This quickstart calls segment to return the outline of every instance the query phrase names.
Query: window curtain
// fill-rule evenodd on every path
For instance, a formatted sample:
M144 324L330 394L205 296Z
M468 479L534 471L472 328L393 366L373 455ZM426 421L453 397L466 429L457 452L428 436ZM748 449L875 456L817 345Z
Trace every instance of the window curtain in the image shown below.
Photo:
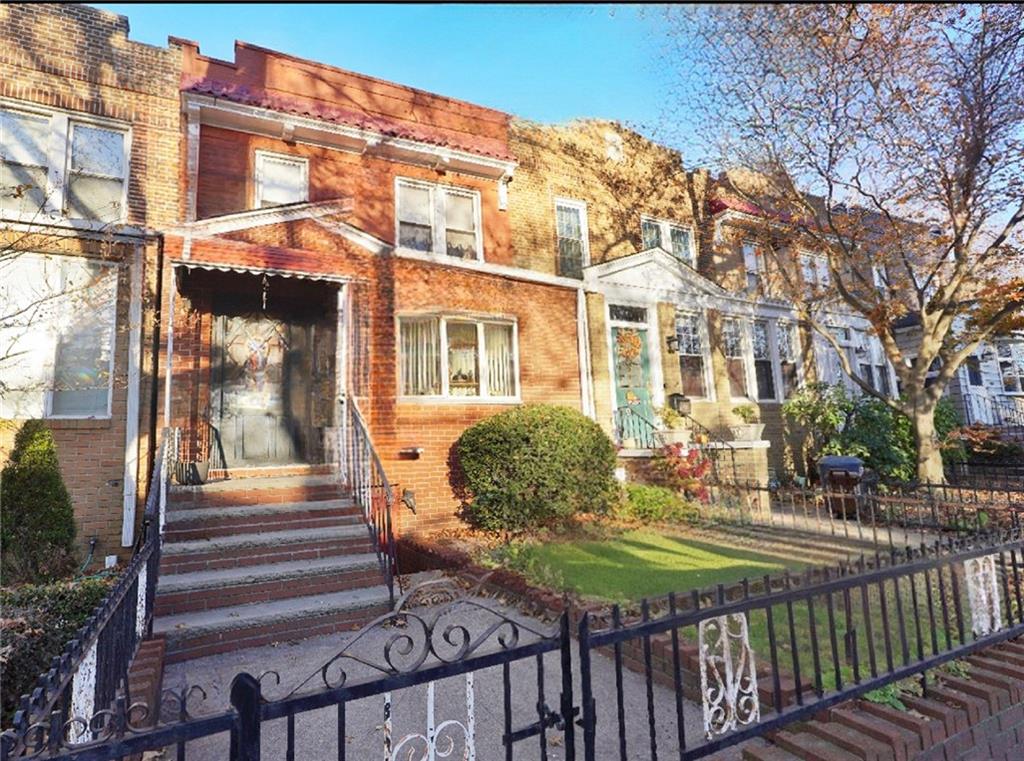
M476 218L474 201L473 197L451 192L446 192L445 197L446 235L446 251L449 256L460 258L476 258Z
M305 162L260 155L260 196L261 206L265 207L302 202L307 199L308 192Z
M480 395L478 365L477 323L448 322L446 327L448 348L448 371L449 393L453 396L476 396Z
M432 251L432 229L433 207L430 188L404 184L400 184L398 190L399 245L406 248L422 251Z
M440 350L439 324L437 318L426 320L402 320L401 325L401 352L402 394L412 396L435 395L441 394L440 371Z
M488 379L488 392L491 397L515 397L515 371L513 345L512 326L508 325L486 324L485 329L485 342L487 359Z

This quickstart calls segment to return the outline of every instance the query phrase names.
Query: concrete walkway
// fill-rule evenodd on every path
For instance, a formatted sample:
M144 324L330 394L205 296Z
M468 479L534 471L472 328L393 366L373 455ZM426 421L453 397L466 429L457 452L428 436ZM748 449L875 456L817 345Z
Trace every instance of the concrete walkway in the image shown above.
M219 712L229 706L230 682L242 670L257 676L272 669L282 676L279 686L271 675L263 680L265 699L274 700L284 696L309 677L299 692L307 694L323 687L319 671L355 635L335 635L213 656L168 666L164 681L165 689L197 684L207 692L207 700L189 703L193 716ZM474 672L476 760L486 761L505 758L501 739L504 727L502 670L500 666ZM347 703L345 739L348 759L384 759L384 700L381 695ZM595 653L591 661L598 711L597 734L600 759L619 759L613 661ZM296 759L337 759L337 708L333 706L296 716ZM651 759L646 687L641 675L623 670L627 759ZM538 667L533 657L510 665L514 731L537 720ZM396 746L406 735L426 732L427 688L423 684L392 693L393 741ZM655 684L653 690L658 758L679 758L674 692ZM441 679L435 686L435 725L448 720L467 722L465 676ZM187 758L196 761L222 761L227 758L227 735L189 742ZM543 656L545 700L548 706L557 711L561 683L558 651ZM285 758L286 719L263 724L263 758ZM477 637L497 620L492 613L473 606L473 601L460 608L451 621L463 624ZM360 639L353 652L378 662L395 629L373 631L371 636ZM684 710L686 735L692 746L702 735L701 708L687 700ZM492 606L529 629L551 631L550 627L491 600L477 600L481 605ZM450 756L441 755L449 743L439 742L439 758L464 759L464 735L457 726L440 736L452 738L454 745ZM539 737L515 743L515 759L542 759ZM548 759L565 759L561 733L553 729L548 732ZM423 752L423 742L406 744L396 758L419 759ZM354 666L349 673L349 684L362 681L374 672L369 668ZM574 647L574 703L580 704L579 662ZM740 759L740 749L733 748L710 757L717 759ZM497 648L494 632L479 652L489 652ZM577 757L582 759L582 730L577 726ZM519 644L537 639L523 630Z

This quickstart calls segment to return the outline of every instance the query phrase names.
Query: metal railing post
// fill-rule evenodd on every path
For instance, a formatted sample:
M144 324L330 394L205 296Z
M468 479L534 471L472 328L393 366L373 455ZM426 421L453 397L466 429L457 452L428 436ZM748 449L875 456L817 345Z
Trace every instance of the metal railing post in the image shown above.
M230 749L230 761L259 761L261 749L261 717L260 713L261 691L259 681L250 674L243 672L233 678L230 690L230 703L237 713L236 725L231 734Z

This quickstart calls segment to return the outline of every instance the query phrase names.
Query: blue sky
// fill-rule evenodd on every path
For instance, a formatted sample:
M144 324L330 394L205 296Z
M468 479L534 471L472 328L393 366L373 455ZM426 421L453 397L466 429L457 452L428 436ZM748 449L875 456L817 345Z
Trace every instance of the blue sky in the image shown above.
M585 116L618 119L652 136L663 116L670 78L659 61L659 8L606 5L313 5L281 3L244 5L98 4L130 18L132 39L165 46L168 34L198 41L203 53L231 60L233 41L237 39L506 111L531 119L552 123Z

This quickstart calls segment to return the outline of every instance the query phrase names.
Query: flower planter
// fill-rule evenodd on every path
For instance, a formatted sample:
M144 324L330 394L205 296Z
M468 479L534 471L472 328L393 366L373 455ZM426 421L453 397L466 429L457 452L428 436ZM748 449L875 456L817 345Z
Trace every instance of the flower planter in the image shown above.
M672 444L687 444L691 441L692 431L689 429L668 429L653 432L654 437L659 446L666 446Z
M765 427L765 423L743 423L739 424L730 425L729 429L735 441L760 441Z

